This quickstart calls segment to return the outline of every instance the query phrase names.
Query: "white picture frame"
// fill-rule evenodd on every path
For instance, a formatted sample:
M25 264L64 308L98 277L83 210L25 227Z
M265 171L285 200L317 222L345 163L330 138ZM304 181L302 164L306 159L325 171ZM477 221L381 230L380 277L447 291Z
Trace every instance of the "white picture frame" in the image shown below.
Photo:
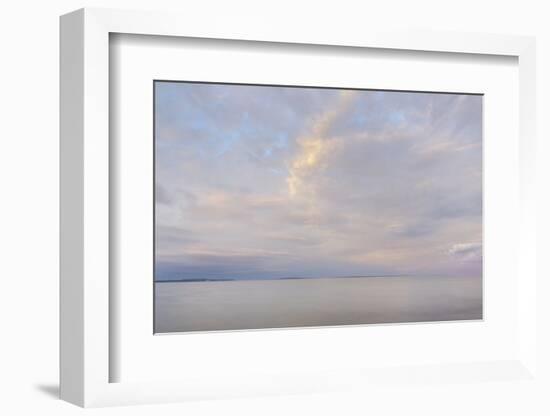
M112 263L109 258L110 224L110 171L113 162L109 154L109 34L114 33L303 44L453 53L516 56L519 62L519 148L520 216L518 243L518 274L521 278L517 293L519 350L515 359L460 364L446 363L419 370L413 378L433 378L436 372L441 379L477 382L492 371L513 380L536 377L536 305L535 301L536 275L536 226L534 190L535 94L535 40L529 37L477 34L379 31L362 29L338 34L295 30L264 22L241 22L237 25L220 18L207 27L188 15L95 9L83 9L61 17L61 364L61 398L81 406L100 406L189 400L195 398L235 397L265 394L330 391L354 384L370 384L406 381L411 373L408 369L383 368L368 373L339 369L321 379L316 374L297 378L283 369L280 375L235 382L234 374L220 374L214 379L190 379L182 381L112 382L110 366L117 358L110 347L110 340L119 329L110 324L113 298L109 294L115 290L109 278Z

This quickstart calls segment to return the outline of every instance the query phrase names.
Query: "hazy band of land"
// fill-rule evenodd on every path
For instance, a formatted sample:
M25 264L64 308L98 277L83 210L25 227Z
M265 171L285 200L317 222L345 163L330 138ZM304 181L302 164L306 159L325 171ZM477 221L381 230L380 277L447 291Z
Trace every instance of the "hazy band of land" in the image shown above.
M420 276L362 277L350 277L307 279L245 280L155 282L155 333L270 328L322 326L461 320L476 320L482 318L482 277L428 277Z

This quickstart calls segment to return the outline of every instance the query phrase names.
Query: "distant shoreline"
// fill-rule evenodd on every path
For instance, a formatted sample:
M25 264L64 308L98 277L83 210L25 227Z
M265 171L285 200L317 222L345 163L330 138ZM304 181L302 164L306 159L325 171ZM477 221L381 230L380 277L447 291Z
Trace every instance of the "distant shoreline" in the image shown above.
M249 278L251 279L243 278L205 278L185 279L163 280L155 280L154 283L169 283L190 282L188 283L197 282L220 282L243 281L264 281L287 280L302 280L325 279L347 279L370 278L415 277L436 277L438 276L414 275L408 275L405 274L401 275L364 275L342 276L333 276L311 277L292 277L270 278ZM439 276L442 277L460 277L458 276Z

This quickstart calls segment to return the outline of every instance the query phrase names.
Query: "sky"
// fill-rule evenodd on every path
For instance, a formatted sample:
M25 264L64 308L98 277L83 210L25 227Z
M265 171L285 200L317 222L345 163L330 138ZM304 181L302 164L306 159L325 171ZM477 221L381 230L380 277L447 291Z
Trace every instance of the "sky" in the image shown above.
M407 275L446 276L482 276L482 96L476 95L188 83L178 82L155 82L155 280L308 278L323 277Z

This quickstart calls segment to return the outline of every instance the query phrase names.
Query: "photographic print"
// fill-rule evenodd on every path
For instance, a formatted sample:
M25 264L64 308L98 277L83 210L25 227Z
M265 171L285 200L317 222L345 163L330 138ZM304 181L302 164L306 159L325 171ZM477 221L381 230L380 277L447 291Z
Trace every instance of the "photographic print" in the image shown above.
M154 333L466 320L482 320L482 95L469 94L167 81L154 81L155 246L154 251Z

